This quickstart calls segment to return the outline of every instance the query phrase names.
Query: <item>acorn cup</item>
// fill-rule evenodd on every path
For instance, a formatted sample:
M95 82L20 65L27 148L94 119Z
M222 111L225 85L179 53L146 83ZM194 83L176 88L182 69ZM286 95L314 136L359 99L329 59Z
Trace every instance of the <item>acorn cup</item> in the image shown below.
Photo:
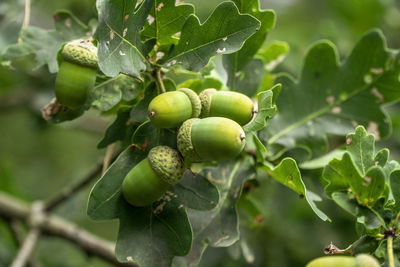
M380 265L376 259L372 256L367 254L359 254L355 257L349 256L330 256L320 257L313 260L306 265L306 267L379 267Z
M159 199L171 186L179 182L183 176L185 169L183 161L178 151L167 146L156 146L150 150L148 156L132 168L132 170L125 176L122 186L122 192L124 197L127 202L134 206L140 207L147 206Z
M255 107L253 101L247 96L243 94L237 92L229 91L218 91L215 89L210 88L202 91L199 95L201 102L202 108L200 118L209 117L225 117L231 119L235 121L240 125L244 125L251 121L252 118L255 111Z
M98 65L97 52L97 48L88 40L74 40L65 45L61 53L63 59L60 65L55 84L55 89L56 97L59 103L71 109L76 109L85 104L95 83Z
M245 143L245 134L240 125L231 119L220 117L208 117L210 118L198 119L190 119L184 122L178 131L177 140L178 149L184 158L192 162L215 161L229 160L235 158L243 150Z
M148 115L152 123L158 128L174 128L182 124L186 120L192 118L199 117L201 110L201 104L200 100L198 96L195 92L190 89L186 88L182 88L175 91L167 92L159 95L154 98L150 103L148 107Z

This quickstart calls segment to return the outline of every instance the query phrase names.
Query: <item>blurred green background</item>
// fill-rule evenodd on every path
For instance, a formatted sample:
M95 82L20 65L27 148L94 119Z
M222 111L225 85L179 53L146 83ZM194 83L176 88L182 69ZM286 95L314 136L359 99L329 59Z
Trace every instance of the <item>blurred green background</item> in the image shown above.
M92 111L75 121L56 125L47 124L41 117L40 108L54 96L53 87L55 76L48 73L46 68L32 70L30 59L19 62L18 70L10 70L0 66L0 189L28 201L40 199L47 199L90 172L102 158L106 151L95 149L112 117L101 117L98 112ZM231 248L207 249L199 266L272 266L289 267L304 266L307 261L323 254L323 248L332 241L339 247L346 247L356 238L355 227L351 217L327 199L319 205L334 221L330 223L320 221L306 203L288 189L260 174L258 187L240 201L240 205L258 207L255 211L262 215L263 220L255 222L250 212L241 212L240 216L243 223L241 227L242 240ZM270 32L266 43L276 40L288 42L291 51L277 70L288 72L296 77L301 69L303 56L312 43L321 39L328 39L337 45L342 58L346 56L362 34L373 28L380 28L387 38L388 46L395 49L400 48L400 3L393 0L261 0L261 8L275 10L277 18L275 29ZM34 254L35 261L41 266L110 266L100 260L90 257L69 242L53 237L42 237ZM59 9L68 9L85 23L96 16L95 1L67 0L62 1L32 0L31 25L52 29L52 14ZM86 215L86 203L90 186L57 208L56 213L109 240L115 240L118 228L117 222L91 222ZM16 43L23 16L24 0L1 0L0 5L0 51L10 44ZM377 146L390 148L393 159L400 160L400 113L397 105L385 108L392 118L393 134L389 139L381 141ZM7 266L15 255L17 247L9 232L8 223L0 218L0 266ZM203 22L221 0L187 0L196 6L196 12ZM323 195L318 179L319 172L305 173L305 183L313 191Z

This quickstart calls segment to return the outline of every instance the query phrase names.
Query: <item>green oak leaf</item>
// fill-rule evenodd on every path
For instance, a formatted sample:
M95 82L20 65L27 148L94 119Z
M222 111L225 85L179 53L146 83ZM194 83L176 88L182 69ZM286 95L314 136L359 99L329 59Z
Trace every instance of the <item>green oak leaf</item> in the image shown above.
M359 205L358 202L350 197L349 194L341 192L335 192L332 194L332 198L335 202L337 204L346 211L356 217L357 217L357 222L363 226L370 231L376 231L382 226L386 224L381 217L372 209Z
M173 192L177 195L178 200L187 208L197 210L201 210L203 211L210 210L216 207L219 202L219 193L217 188L206 178L200 174L194 174L189 171L186 171L180 183L173 187L171 190Z
M188 213L193 230L193 242L192 249L188 255L184 257L176 257L174 260L174 266L196 266L200 260L204 252L208 246L215 247L225 247L230 246L236 242L239 238L239 226L238 215L235 207L241 193L243 182L255 176L255 171L250 160L246 159L241 161L221 163L218 167L212 167L204 169L201 173L210 181L217 186L220 192L220 196L218 204L213 210L202 212L188 209Z
M131 143L143 151L148 151L152 148L158 145L166 145L171 147L176 148L176 133L168 129L160 129L158 128L148 120L147 120L138 127L134 132L131 139Z
M329 217L317 207L315 203L322 200L319 196L312 192L307 190L303 181L299 170L297 164L295 160L291 158L286 158L281 161L279 165L275 167L271 166L265 162L259 168L265 171L273 178L279 182L297 193L306 200L314 212L318 217L324 221L331 221Z
M273 117L275 113L276 109L276 107L273 103L273 91L282 86L278 84L269 90L261 92L258 95L258 111L254 119L248 124L242 128L246 131L244 132L258 131L266 127L266 119L268 118L269 119Z
M146 153L134 146L130 146L124 150L93 187L89 196L87 214L94 220L100 220L119 219L120 223L118 238L116 244L116 256L120 262L134 262L142 266L169 266L174 256L183 256L190 252L192 241L192 229L186 211L187 207L203 210L213 209L218 204L218 189L204 177L200 175L195 176L187 170L181 184L173 186L158 200L151 205L144 207L133 207L126 202L123 197L121 187L124 178L133 167L146 157ZM191 203L194 199L199 203Z
M58 70L57 53L63 43L72 40L82 38L88 38L91 34L91 29L85 25L77 18L68 11L61 10L56 12L53 16L55 26L55 30L47 30L33 26L28 26L21 30L19 37L22 41L20 43L9 45L3 52L0 57L4 61L11 61L25 56L34 55L35 64L35 68L39 68L47 64L50 72L55 74Z
M120 0L98 0L96 4L99 15L99 24L97 28L95 36L98 41L98 52L99 66L101 71L108 76L115 77L121 72L134 77L139 77L142 70L146 69L146 57L152 48L155 42L151 41L144 43L140 40L140 32L145 23L149 13L153 5L153 0L145 0L141 3L136 1ZM136 5L140 3L136 10Z
M390 185L393 196L395 202L394 209L395 212L398 213L400 212L400 170L398 169L390 173Z
M375 156L375 152L374 139L373 135L367 135L366 131L362 126L358 126L354 134L348 134L346 138L346 153L344 153L342 159L333 159L325 168L323 172L323 177L328 183L325 189L326 194L331 197L334 192L341 191L346 191L351 190L359 204L368 207L372 207L380 198L384 196L386 177L386 173L380 164L387 162L388 155L381 151Z
M124 210L119 208L126 206L126 202L123 198L121 190L121 186L124 178L133 167L146 157L145 153L138 149L128 147L122 152L116 160L107 170L97 182L92 189L89 195L89 198L87 212L89 217L94 220L108 220L117 218Z
M224 2L219 5L205 22L201 25L198 18L193 14L189 16L182 28L179 43L173 47L171 53L159 62L167 67L177 64L182 64L184 68L195 71L198 71L206 65L211 57L217 54L225 54L234 52L238 50L242 47L244 41L256 32L260 26L260 22L252 16L240 14L236 6L231 2Z
M267 71L271 71L280 63L284 60L286 56L289 52L289 47L288 43L280 41L274 41L264 48L261 48L256 55L256 58L260 58L263 62L265 66L264 67Z
M96 147L99 148L104 148L113 143L117 141L121 141L126 142L128 141L132 130L138 126L134 122L130 120L130 116L131 106L123 106L118 110L116 119L114 121L107 129L103 138Z
M298 166L302 169L311 169L309 170L316 169L321 169L328 165L330 161L336 158L342 157L345 152L345 150L339 149L335 149L327 154L318 158L316 158L302 163Z
M265 72L264 69L264 63L259 59L253 59L239 71L235 72L232 78L234 81L234 85L229 83L229 79L227 85L232 90L245 94L250 97L254 96L259 88L263 77ZM224 66L226 69L226 62L224 62Z
M149 84L145 90L143 98L132 108L130 115L132 119L133 120L137 122L144 122L148 120L148 106L152 99L156 96L157 96L157 87L155 82L153 82Z
M179 39L173 36L178 33L181 29L189 15L194 14L194 7L189 4L182 4L176 5L176 0L154 0L154 2L144 28L141 33L141 37L147 40L152 38L156 39L156 43L158 47L165 45L176 44Z
M122 262L134 262L139 264L139 266L147 267L170 266L174 256L184 256L190 251L192 240L192 230L185 210L178 200L174 196L172 192L170 196L163 198L155 203L150 207L135 208L125 203L119 216L120 226L115 251L117 259Z
M256 91L263 75L263 63L257 60L253 60L253 58L263 44L268 32L275 26L275 13L271 10L260 10L259 0L233 0L241 13L249 14L257 18L262 23L258 31L248 39L240 50L234 53L228 55L224 55L223 58L224 66L227 72L228 76L227 86L232 90L242 92L247 86L242 82L251 82L255 83L253 87L255 88L254 93L247 93L251 97ZM259 76L256 80L254 77L243 77L244 76L250 76L253 71L259 69ZM254 67L246 69L249 64ZM240 81L238 77L242 77Z
M387 49L384 37L380 31L375 30L364 35L344 62L340 63L335 46L328 41L320 41L313 45L307 53L299 81L295 81L287 75L280 76L275 81L282 83L282 89L277 101L278 113L270 122L269 127L264 130L261 137L268 145L278 144L290 148L301 146L309 147L312 152L311 157L317 157L326 153L328 148L327 133L342 136L351 131L355 125L363 125L378 138L387 137L390 131L390 121L386 113L382 111L381 105L395 101L400 97L400 82L397 78L400 70L400 63L397 56L397 51Z
M107 80L97 85L93 88L92 97L92 106L102 111L107 111L115 107L122 100L126 101L130 101L136 98L139 94L143 88L143 83L124 74L121 74L113 78Z

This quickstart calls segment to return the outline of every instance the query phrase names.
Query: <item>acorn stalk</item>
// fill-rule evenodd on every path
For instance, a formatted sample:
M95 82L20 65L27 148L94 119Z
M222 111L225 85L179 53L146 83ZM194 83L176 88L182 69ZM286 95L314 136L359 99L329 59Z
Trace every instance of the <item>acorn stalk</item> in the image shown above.
M148 115L151 121L156 127L161 128L174 128L182 124L185 120L199 116L201 111L201 103L199 98L195 92L190 89L186 88L182 88L175 91L167 92L159 95L154 98L150 103L148 107Z
M179 152L180 151L184 158L192 162L213 161L217 161L228 160L236 157L243 150L245 143L245 134L240 125L233 120L221 117L209 117L211 118L199 119L192 119L185 121L178 131L177 142Z
M255 112L255 106L252 100L247 96L243 94L237 92L229 91L218 91L215 89L211 88L203 91L199 94L200 100L201 100L202 108L200 117L225 117L231 119L235 121L240 125L244 125L251 121L252 117Z
M85 104L95 83L98 65L97 52L97 48L88 40L74 40L65 45L61 53L62 59L56 79L55 88L56 97L59 103L72 109L78 108Z
M182 158L176 150L166 146L158 146L151 149L147 157L137 164L125 177L122 186L122 192L126 201L132 205L138 207L147 206L159 199L171 186L179 182L183 176L185 169Z

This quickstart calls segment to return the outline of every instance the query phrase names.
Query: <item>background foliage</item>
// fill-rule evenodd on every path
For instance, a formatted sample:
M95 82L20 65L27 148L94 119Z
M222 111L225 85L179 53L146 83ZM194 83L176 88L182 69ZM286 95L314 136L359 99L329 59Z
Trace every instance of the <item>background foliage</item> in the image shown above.
M54 74L49 74L47 67L42 67L32 70L33 58L18 61L18 68L15 72L0 66L0 122L2 126L0 144L0 189L11 193L28 201L49 198L62 188L88 173L104 154L104 150L97 150L96 145L103 148L111 141L102 135L108 126L115 118L111 116L98 117L97 112L90 111L77 120L57 125L48 124L42 120L38 110L53 97ZM230 248L215 247L207 249L199 266L302 266L312 258L322 255L322 248L332 241L339 247L346 247L357 238L353 217L328 199L318 203L318 208L326 213L333 220L330 224L319 219L305 201L300 200L298 195L267 176L267 172L259 172L257 185L249 184L244 188L252 194L244 194L237 204L239 208L241 240ZM293 87L307 87L307 79L301 79L300 74L307 77L307 72L302 70L304 58L308 50L305 70L309 61L329 53L337 54L327 58L327 62L334 61L334 57L344 61L362 36L372 28L381 28L390 48L399 48L400 12L398 4L393 0L367 0L362 2L357 0L301 1L263 0L260 6L265 9L273 9L276 14L275 28L269 32L267 40L261 51L266 51L270 45L274 45L283 51L287 51L287 45L279 41L285 41L289 46L289 52L285 60L275 69L273 73L286 72L299 79L300 83L293 83ZM93 28L91 18L96 17L95 1L51 1L37 0L32 2L32 25L50 29L54 28L52 17L56 10L67 9L86 25L81 32L65 33L59 37L61 43L65 35L80 36ZM67 242L56 238L46 237L40 241L34 257L44 266L108 266L105 262L88 256ZM117 240L118 221L95 222L86 217L86 204L89 188L57 208L56 213L84 227L92 232L111 240ZM17 40L23 12L23 1L4 0L0 4L0 51ZM302 178L308 190L323 196L324 189L321 185L322 168L309 167L314 163L306 162L311 153L321 154L316 147L286 151L286 155L305 160L302 166ZM384 147L390 148L392 159L398 160L400 145L400 113L397 105L388 107L383 104L382 123L389 113L393 128L382 128L382 138L392 131L392 135L387 139L376 141L376 151ZM0 220L0 265L7 265L16 252L16 245L11 237L5 221ZM193 1L196 13L203 22L221 1ZM257 85L236 81L234 77L224 77L231 86L252 90L249 94L257 90ZM247 65L249 69L274 61L261 52L259 58L252 61ZM217 56L217 66L229 68L236 59L231 56ZM379 34L373 34L383 62L390 53L379 49ZM263 38L272 25L267 26L251 38ZM354 131L351 124L344 124L341 135ZM189 83L203 89L209 85L200 84L193 76ZM140 92L125 92L120 97L128 100ZM122 109L117 116L123 121L130 114ZM328 39L332 42L321 42L310 51L310 45L321 39ZM320 136L323 146L335 147L335 138L328 144ZM99 108L106 116L109 109L103 102ZM70 16L66 13L59 13L61 22ZM284 117L286 99L282 101L281 110ZM342 68L351 68L351 58L346 63ZM267 86L270 82L267 74L263 81ZM266 170L278 172L271 166L265 166ZM209 79L209 83L218 85L217 81ZM163 45L174 40L161 40ZM269 13L256 16L259 20ZM240 62L246 62L239 53ZM265 133L267 141L271 133ZM244 1L235 0L238 5ZM282 148L276 147L274 153ZM327 96L320 96L323 101ZM395 95L388 102L395 100ZM148 35L153 34L149 28ZM282 90L281 97L286 94Z

